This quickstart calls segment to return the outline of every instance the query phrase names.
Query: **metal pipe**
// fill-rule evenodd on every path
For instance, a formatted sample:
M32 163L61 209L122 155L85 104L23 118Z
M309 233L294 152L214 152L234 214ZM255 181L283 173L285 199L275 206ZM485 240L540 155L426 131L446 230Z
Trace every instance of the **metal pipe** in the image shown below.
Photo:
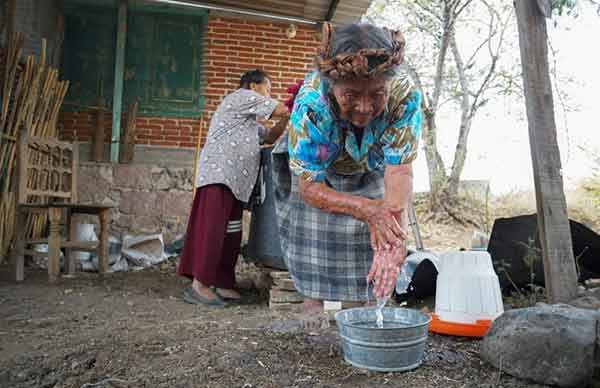
M192 3L187 1L173 0L146 0L152 2L184 7L205 9L223 12L233 13L251 16L261 17L271 19L282 21L299 23L311 25L316 25L320 22L303 18L285 16L266 13L258 11L242 10L242 9L213 5L197 3Z

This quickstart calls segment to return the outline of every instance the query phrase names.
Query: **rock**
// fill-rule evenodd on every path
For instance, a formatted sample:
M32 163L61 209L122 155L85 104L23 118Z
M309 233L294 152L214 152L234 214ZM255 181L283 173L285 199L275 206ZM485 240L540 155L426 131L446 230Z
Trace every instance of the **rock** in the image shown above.
M187 218L190 214L193 196L188 192L176 192L172 191L170 192L160 192L156 193L156 207L160 212L163 215L171 217L178 217Z
M579 297L568 303L570 305L578 308L596 310L600 310L600 289L594 289L584 293L584 294Z
M594 279L587 279L585 282L585 286L588 288L600 288L600 279L596 278L592 278Z
M179 190L192 191L194 186L195 180L193 174L193 169L185 168L173 168L169 169L170 173L175 177L175 188Z
M85 164L80 166L78 173L77 186L79 201L83 203L102 203L109 195L110 190L113 185L112 170L110 167L98 166Z
M157 210L156 197L157 194L152 192L138 192L132 191L130 192L123 192L121 198L120 209L121 213L137 215L145 215L160 214Z
M158 169L154 168L152 172L153 184L154 190L162 191L163 190L168 190L174 187L175 183L173 179L168 172L167 169L161 168L163 169Z
M152 168L150 165L136 164L119 164L114 166L114 177L115 185L122 188L144 190L148 190L152 189Z
M545 305L541 304L534 307L507 311L495 320L483 341L481 352L481 357L503 372L519 378L529 379L539 383L564 387L582 387L587 385L591 379L594 367L594 354L596 338L596 325L600 316L597 312L581 309L566 305Z

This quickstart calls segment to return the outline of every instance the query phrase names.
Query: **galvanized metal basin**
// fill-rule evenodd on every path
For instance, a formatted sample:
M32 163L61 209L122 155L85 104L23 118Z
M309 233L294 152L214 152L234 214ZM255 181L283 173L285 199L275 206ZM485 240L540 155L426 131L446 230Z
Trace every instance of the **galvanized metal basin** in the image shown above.
M335 317L339 330L342 343L344 358L347 362L356 367L376 371L387 372L406 371L417 368L422 362L428 331L428 326L431 320L430 316L417 310L402 308L383 308L384 328L376 328L376 308L354 308L337 312Z

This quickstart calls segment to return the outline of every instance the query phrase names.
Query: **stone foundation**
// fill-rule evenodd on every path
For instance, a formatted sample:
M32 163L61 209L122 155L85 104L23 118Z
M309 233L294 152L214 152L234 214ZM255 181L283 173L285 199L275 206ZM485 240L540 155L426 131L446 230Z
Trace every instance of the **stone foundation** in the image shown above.
M116 237L121 238L123 234L147 234L162 233L166 244L184 234L192 203L193 179L193 168L183 167L163 167L151 164L138 164L124 165L105 163L82 163L78 171L78 187L79 203L107 203L114 204L115 208L112 215L111 232Z

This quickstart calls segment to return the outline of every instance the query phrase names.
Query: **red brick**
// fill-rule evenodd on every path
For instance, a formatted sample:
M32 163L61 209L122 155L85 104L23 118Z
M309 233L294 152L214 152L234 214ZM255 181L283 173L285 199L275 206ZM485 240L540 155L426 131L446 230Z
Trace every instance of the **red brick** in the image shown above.
M141 128L146 129L153 131L161 131L163 128L163 126L158 124L146 124L148 125L141 126Z
M180 125L192 125L197 124L199 120L197 119L180 119L179 121Z
M180 134L179 130L166 130L162 132L162 136L163 135L166 137L164 138L175 137L179 137L180 135Z
M151 141L150 143L151 145L164 146L177 146L179 142L175 141L166 141L158 140L156 141Z
M180 142L180 147L190 148L194 148L196 147L196 143L192 142L182 142L181 144Z

